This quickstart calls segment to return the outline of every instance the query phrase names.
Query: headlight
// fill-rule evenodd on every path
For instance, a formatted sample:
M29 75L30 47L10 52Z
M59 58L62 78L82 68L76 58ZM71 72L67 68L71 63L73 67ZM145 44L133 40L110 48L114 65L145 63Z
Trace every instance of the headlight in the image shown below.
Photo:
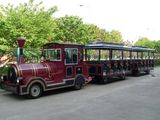
M3 75L3 73L0 77L0 81L3 82L1 81L6 81L7 79L7 75Z
M19 79L17 79L17 83L19 84Z
M3 82L4 77L3 79L3 75L1 75L1 79Z
M17 85L22 84L22 77L18 77L16 81L16 83L19 84Z

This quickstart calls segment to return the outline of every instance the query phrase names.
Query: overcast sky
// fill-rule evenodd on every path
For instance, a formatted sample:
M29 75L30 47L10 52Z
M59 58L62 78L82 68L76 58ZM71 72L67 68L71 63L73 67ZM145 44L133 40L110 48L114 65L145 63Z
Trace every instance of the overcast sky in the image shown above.
M97 25L101 28L103 28L109 31L113 29L117 30L121 32L124 40L135 41L139 39L137 38L144 37L148 37L149 39L156 40L160 40L160 0L34 0L37 1L43 1L44 4L46 8L56 5L57 6L59 11L54 15L58 17L66 15L77 15L81 17L85 23L92 23ZM20 3L26 2L29 0L0 0L0 4L8 4L6 3L14 4L16 5Z

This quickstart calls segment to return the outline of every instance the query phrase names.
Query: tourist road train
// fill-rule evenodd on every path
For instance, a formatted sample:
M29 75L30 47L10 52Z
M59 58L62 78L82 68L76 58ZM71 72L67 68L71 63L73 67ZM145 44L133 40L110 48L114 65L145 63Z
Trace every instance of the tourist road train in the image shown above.
M72 44L65 44L50 42L44 45L42 50L42 54L43 60L39 63L25 63L23 56L23 41L20 40L19 44L20 50L20 56L18 64L10 64L7 75L2 75L0 81L0 85L2 89L8 90L19 95L27 95L31 98L37 98L41 96L44 91L54 90L59 88L72 87L78 90L91 81L95 81L102 84L106 84L115 78L121 79L125 79L127 74L135 75L139 75L143 73L149 74L152 69L153 71L154 65L154 50L149 48L136 46L127 46L120 44L101 42L94 42L86 45Z

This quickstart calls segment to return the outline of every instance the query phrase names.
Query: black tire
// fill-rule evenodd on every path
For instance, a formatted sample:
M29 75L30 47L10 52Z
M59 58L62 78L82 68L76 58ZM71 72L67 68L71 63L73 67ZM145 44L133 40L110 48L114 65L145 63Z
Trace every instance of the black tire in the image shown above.
M42 94L42 86L39 84L35 84L31 85L31 87L29 89L29 98L36 99L34 98L39 98Z
M132 75L135 76L140 76L140 71L138 70L134 70L133 72L132 70Z
M84 77L80 76L78 76L75 80L74 88L75 90L79 90L83 88L82 87L84 86L85 81Z

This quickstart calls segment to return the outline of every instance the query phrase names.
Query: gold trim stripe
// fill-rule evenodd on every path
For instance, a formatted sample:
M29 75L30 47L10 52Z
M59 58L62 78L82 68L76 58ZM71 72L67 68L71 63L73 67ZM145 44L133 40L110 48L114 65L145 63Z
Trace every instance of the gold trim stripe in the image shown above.
M35 76L36 76L37 72L36 73L36 69L34 65L35 64L31 64L33 69L32 70L32 75Z
M23 74L20 66L18 65L15 66L17 67L19 76L23 76Z

